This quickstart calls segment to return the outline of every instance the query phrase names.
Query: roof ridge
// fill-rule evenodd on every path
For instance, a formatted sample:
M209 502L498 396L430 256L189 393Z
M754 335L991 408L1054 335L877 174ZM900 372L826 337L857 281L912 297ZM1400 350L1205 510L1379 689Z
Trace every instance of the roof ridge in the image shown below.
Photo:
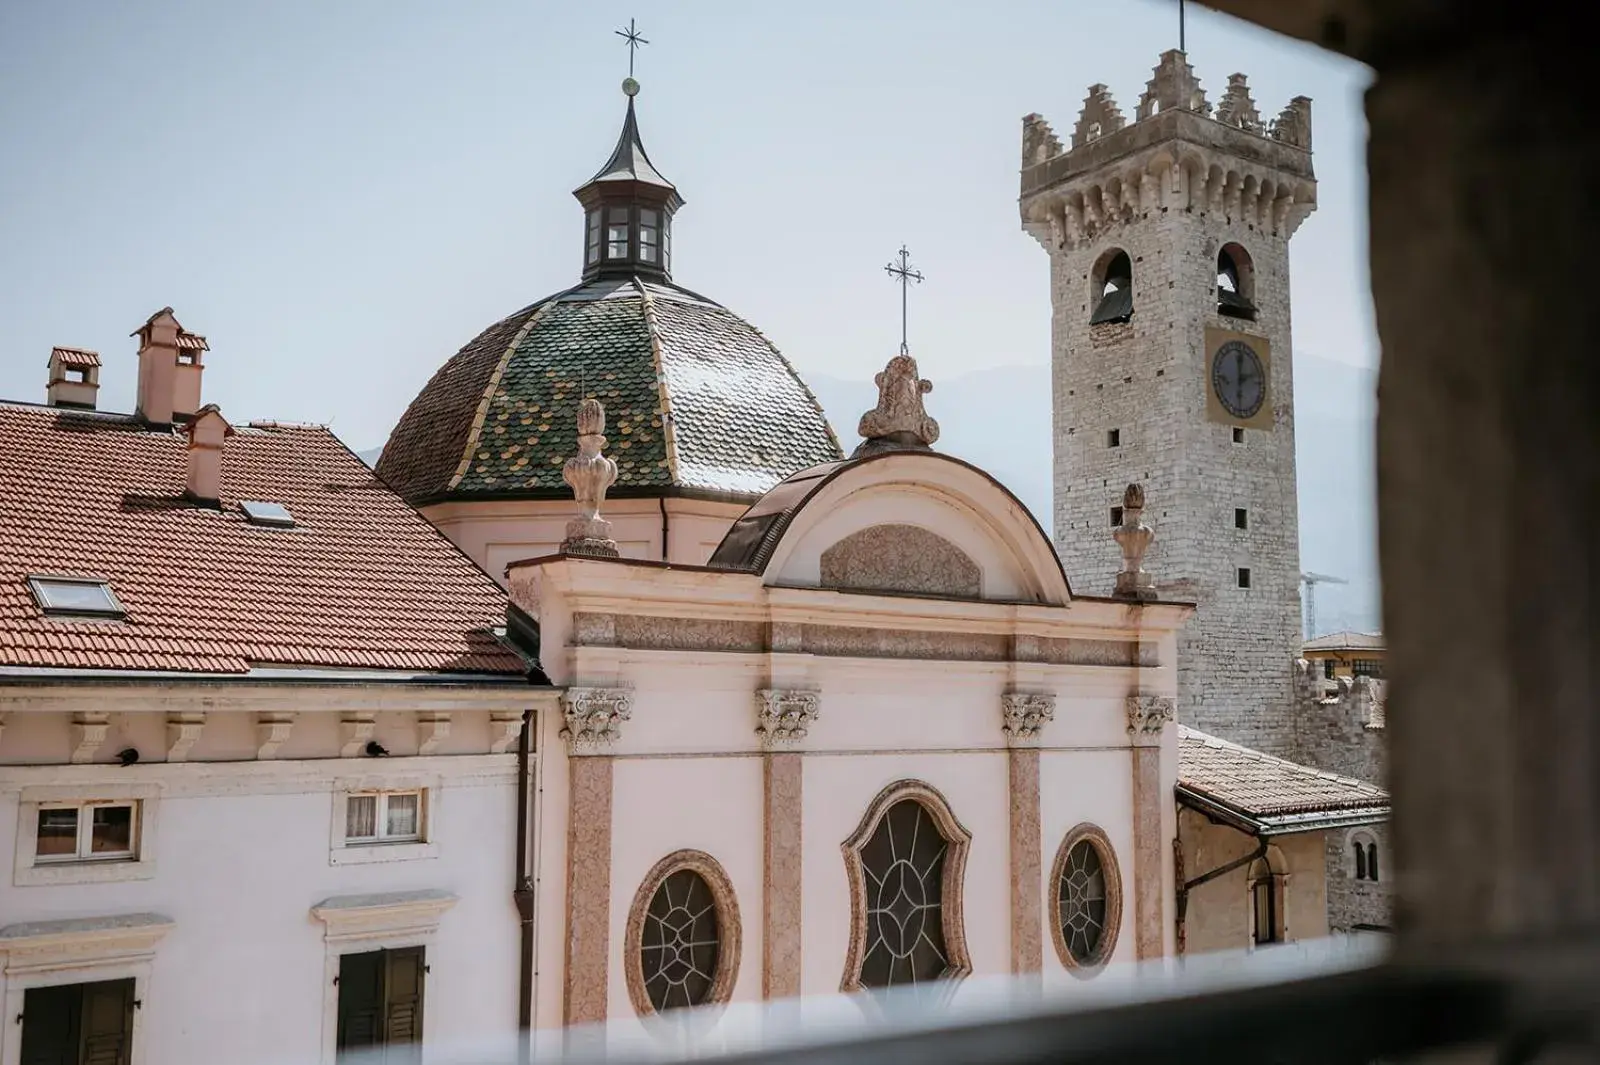
M446 485L446 491L454 490L466 474L481 437L482 428L505 371L513 355L536 323L540 321L559 303L561 298L581 286L573 286L549 298L534 308L502 353L481 394L461 455L454 472Z
M675 484L680 482L675 420L671 406L670 391L667 386L661 339L656 319L656 311L654 299L643 281L635 275L631 280L642 300L644 322L649 339L652 361L656 376L656 388L662 423L663 443L667 465L669 482ZM664 557L668 546L663 542L662 549Z

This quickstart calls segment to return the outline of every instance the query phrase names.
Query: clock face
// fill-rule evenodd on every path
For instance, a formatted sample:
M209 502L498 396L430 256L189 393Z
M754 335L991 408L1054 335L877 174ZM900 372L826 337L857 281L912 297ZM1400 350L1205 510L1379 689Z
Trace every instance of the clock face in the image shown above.
M1261 409L1266 395L1265 371L1260 357L1248 344L1240 340L1231 340L1218 347L1213 358L1211 371L1213 388L1221 404L1229 414L1242 420L1253 418Z

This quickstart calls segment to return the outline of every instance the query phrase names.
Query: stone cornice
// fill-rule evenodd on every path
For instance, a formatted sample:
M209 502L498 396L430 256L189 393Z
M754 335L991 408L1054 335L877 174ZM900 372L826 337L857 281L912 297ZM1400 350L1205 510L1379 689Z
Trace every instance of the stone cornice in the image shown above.
M536 708L554 708L560 696L556 689L520 684L359 684L306 682L190 681L180 679L108 678L91 682L60 678L36 679L11 676L0 687L0 713L10 710L25 711L95 707L98 712L164 711L170 715L216 711L266 712L314 707L318 711L373 713L391 711L431 711L444 712Z
M337 896L326 899L311 908L311 914L326 924L325 939L331 943L404 934L428 934L436 931L442 915L458 901L457 896L446 891L426 889L413 891Z
M144 960L150 957L159 941L175 926L172 918L153 913L135 913L115 916L27 922L0 927L0 955L5 957L4 971L8 975Z
M141 784L159 788L162 797L275 794L294 794L331 789L335 779L352 773L351 760L325 757L316 759L207 762L143 763L138 767ZM512 754L362 759L358 764L363 772L397 776L435 775L445 787L497 786L514 782L516 769ZM127 770L114 762L78 765L0 766L0 795L40 786L110 786L124 791L129 788Z

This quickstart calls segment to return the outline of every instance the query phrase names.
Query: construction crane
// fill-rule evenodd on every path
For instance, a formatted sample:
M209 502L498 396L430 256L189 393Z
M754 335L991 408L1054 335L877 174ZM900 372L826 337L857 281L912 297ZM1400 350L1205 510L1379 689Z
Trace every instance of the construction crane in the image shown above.
M1300 579L1306 589L1305 603L1306 607L1306 630L1304 638L1311 639L1317 635L1315 605L1315 586L1320 583L1347 585L1349 580L1334 576L1310 572L1302 572Z

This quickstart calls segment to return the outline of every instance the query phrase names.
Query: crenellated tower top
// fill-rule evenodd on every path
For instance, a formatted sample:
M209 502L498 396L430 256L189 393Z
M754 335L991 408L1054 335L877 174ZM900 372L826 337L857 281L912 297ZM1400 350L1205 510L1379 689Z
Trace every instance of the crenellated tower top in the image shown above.
M1104 84L1091 85L1066 150L1044 117L1033 113L1024 118L1020 205L1024 228L1049 248L1074 247L1093 240L1108 227L1165 210L1220 215L1286 241L1316 206L1316 181L1312 165L1310 98L1295 96L1272 123L1263 124L1243 73L1233 74L1215 112L1183 52L1172 50L1162 55L1129 123Z

